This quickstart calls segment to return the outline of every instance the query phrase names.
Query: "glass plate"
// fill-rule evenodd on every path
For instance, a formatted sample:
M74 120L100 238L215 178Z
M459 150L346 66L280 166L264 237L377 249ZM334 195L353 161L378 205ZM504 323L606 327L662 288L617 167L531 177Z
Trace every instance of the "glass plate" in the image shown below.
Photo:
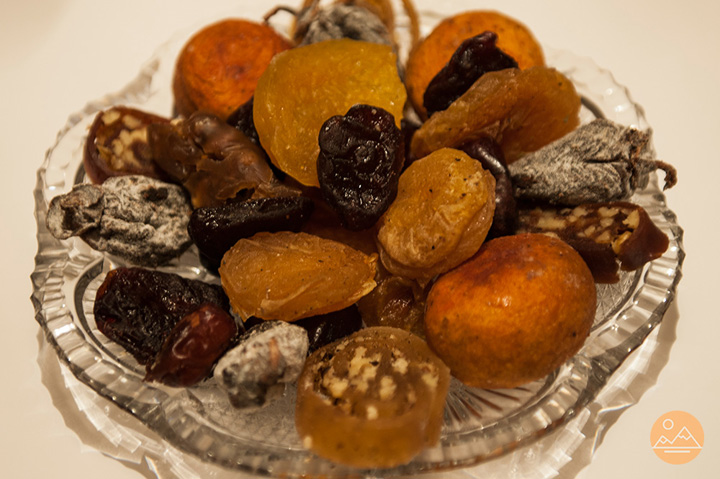
M93 250L77 238L59 242L46 231L45 216L50 198L69 191L75 183L86 181L82 167L82 147L88 126L98 111L120 103L170 117L172 112L171 77L176 55L192 31L185 31L164 44L125 89L90 103L70 117L39 171L35 195L39 246L32 280L34 288L32 297L37 319L49 343L74 377L99 397L111 401L177 449L201 461L227 469L275 477L361 477L371 475L396 476L461 468L483 462L539 440L577 416L605 387L611 375L660 323L675 294L683 262L682 231L657 184L657 177L631 200L642 206L671 242L666 254L637 271L623 274L618 285L598 285L598 308L594 327L582 351L546 378L516 389L488 390L469 388L453 380L446 404L442 436L437 446L427 449L407 465L384 471L357 470L323 460L304 449L294 427L294 389L290 386L281 400L252 415L232 409L225 394L211 380L186 390L143 383L144 371L128 353L99 333L91 311L96 290L108 271L124 264L122 260ZM582 121L601 116L643 129L649 128L641 108L631 100L627 90L591 61L568 52L546 49L548 63L569 76L583 97ZM200 266L193 248L177 260L159 269L210 282L219 281Z

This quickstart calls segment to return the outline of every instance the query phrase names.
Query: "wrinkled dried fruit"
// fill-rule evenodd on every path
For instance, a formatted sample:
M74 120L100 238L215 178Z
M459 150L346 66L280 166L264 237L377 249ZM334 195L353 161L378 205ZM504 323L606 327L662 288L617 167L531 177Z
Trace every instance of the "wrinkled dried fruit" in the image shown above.
M229 297L234 311L244 320L253 316L264 319L277 319L289 321L339 310L348 307L375 287L376 255L368 256L344 244L303 233L282 232L274 233L262 232L250 238L239 240L224 256L219 270L223 286Z
M306 45L328 40L346 38L392 46L392 36L387 27L378 16L363 6L348 4L333 4L318 10L310 8L300 13L295 34L296 40L300 40L299 45Z
M525 154L537 150L573 130L579 125L580 98L570 80L554 69L538 66L526 70L508 69L487 73L478 79L468 91L443 111L435 113L413 136L411 149L414 156L421 157L443 147L455 147L483 136L490 136L500 144L509 165Z
M368 104L387 110L395 119L397 126L402 118L406 93L397 71L396 56L389 46L345 39L327 41L292 49L277 56L259 80L254 99L254 121L262 145L276 166L306 186L319 186L317 174L318 137L322 124L331 116L344 114L355 104Z
M607 203L586 204L571 208L564 208L548 206L527 207L520 210L518 233L543 233L558 237L568 243L580 254L591 269L596 282L601 283L614 283L619 280L618 269L632 271L659 257L667 250L669 243L667 236L655 226L645 210L641 206L626 202L611 202Z
M126 349L141 364L145 365L153 361L160 350L166 338L179 321L205 303L211 303L224 310L229 310L228 299L220 286L208 284L197 280L187 279L175 274L137 268L120 267L109 272L97 292L94 305L94 316L98 329L106 336Z
M409 97L413 106L422 119L427 117L423 104L423 98L426 88L433 78L448 62L453 54L464 40L488 31L493 32L498 36L497 47L517 61L520 70L545 64L542 48L527 27L516 20L498 12L490 11L468 11L448 18L439 23L427 37L411 51L407 64L406 79Z
M415 281L386 273L377 280L378 284L376 288L358 301L358 306L364 322L367 326L384 326L393 327L405 330L424 338L424 326L423 321L426 291Z
M309 343L308 351L311 353L319 348L350 335L363 327L362 318L355 304L347 308L329 313L297 320L293 324L302 327L308 333Z
M518 64L514 59L503 52L496 46L497 36L494 32L486 32L463 41L448 62L429 83L423 97L423 104L429 116L438 111L444 110L471 87L473 83L485 73L510 68L517 68Z
M378 223L378 242L381 261L391 273L426 283L436 275L449 270L469 258L480 248L491 225L495 206L494 195L494 180L491 174L483 169L480 163L459 150L443 149L412 163L401 175L396 199Z
M102 184L108 177L126 175L142 175L159 179L167 179L167 174L154 163L152 153L148 144L147 125L153 123L168 123L169 119L128 107L120 106L115 106L98 113L90 127L83 152L83 165L89 179L96 184Z
M259 78L275 55L291 47L290 42L279 34L271 26L240 19L226 19L203 28L190 38L178 56L173 79L173 91L177 113L186 117L197 111L202 111L213 114L223 119L252 96Z
M344 226L352 230L361 230L371 227L387 209L396 196L398 179L404 160L404 144L400 129L396 125L393 116L383 109L368 105L355 105L343 116L333 116L323 124L319 136L320 151L317 162L318 179L323 196L339 215Z
M214 372L214 377L219 385L227 391L231 403L234 407L247 410L259 408L281 396L287 383L294 382L301 373L308 350L308 337L306 331L300 327L280 321L266 321L251 328L240 339L238 344L219 360Z
M174 387L189 387L208 377L215 363L225 352L236 338L238 333L238 325L228 312L212 304L204 304L181 319L169 333L154 361L147 366L146 381L155 381Z
M295 418L297 431L306 447L321 456L337 462L357 467L390 467L406 463L424 448L433 445L439 439L445 401L450 379L447 367L432 353L423 340L412 334L396 328L376 327L364 329L346 338L318 350L309 357L299 379Z
M281 231L298 231L311 214L314 204L309 198L298 196L288 197L264 198L231 203L217 207L204 207L195 209L191 214L188 229L190 236L198 248L202 257L215 269L219 268L223 255L240 239L249 237L262 231L274 232Z

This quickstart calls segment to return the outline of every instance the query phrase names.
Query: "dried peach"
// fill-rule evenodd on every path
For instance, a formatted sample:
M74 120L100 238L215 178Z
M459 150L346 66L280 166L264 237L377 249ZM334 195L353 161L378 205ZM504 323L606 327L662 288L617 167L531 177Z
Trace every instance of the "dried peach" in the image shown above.
M426 283L436 275L447 271L469 258L480 248L491 226L495 204L494 197L495 181L491 174L482 168L480 163L459 150L441 149L412 163L401 175L396 199L378 222L378 243L381 261L391 273Z
M198 110L214 114L224 119L252 97L257 81L272 58L276 54L291 47L290 42L267 25L239 19L227 19L205 27L191 37L178 56L173 79L173 91L176 109L179 115L187 116Z
M275 233L262 232L246 239L239 240L224 256L219 271L223 287L228 295L233 310L244 320L252 316L267 320L274 319L290 321L335 311L348 307L375 287L375 280L377 256L364 254L344 244L304 233L281 232Z
M397 57L389 46L345 39L321 42L292 49L276 56L259 80L255 94L253 117L261 143L275 165L304 185L319 186L316 164L319 152L318 137L322 125L330 117L344 114L355 104L366 104L385 109L394 117L397 127L402 119L406 93L397 71Z
M508 69L487 73L478 79L469 90L449 106L446 110L437 112L416 131L411 142L411 151L414 156L421 157L443 147L453 148L487 135L499 143L508 165L524 154L538 149L570 132L578 126L581 100L571 81L555 69L542 66L537 66L526 70Z
M411 103L421 117L426 119L426 112L423 106L423 95L428 85L433 78L445 65L456 50L464 40L488 31L496 33L498 37L497 47L513 58L521 69L545 64L542 48L526 26L514 19L495 11L469 11L448 18L437 25L430 34L413 49L408 59L406 73L406 82Z

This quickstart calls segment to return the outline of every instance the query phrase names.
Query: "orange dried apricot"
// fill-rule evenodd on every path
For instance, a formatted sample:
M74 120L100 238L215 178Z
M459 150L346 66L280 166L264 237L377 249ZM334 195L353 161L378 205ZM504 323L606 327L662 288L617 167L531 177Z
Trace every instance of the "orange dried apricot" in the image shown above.
M481 163L461 151L447 148L438 150L429 155L414 162L400 175L397 198L378 222L378 247L382 263L391 273L426 283L436 275L447 271L469 258L479 249L485 238L491 225L495 206L494 193L495 180L489 172L483 169Z
M527 70L509 69L486 73L475 82L472 87L445 110L437 112L416 131L411 142L411 153L419 158L445 146L452 148L488 135L501 145L507 164L512 163L524 154L538 149L570 132L578 126L581 100L571 81L555 69L537 65Z
M375 280L377 256L364 254L342 243L303 233L282 232L274 233L263 232L246 239L239 240L223 257L219 271L222 283L235 313L245 320L252 316L268 320L274 319L290 321L340 310L351 305L375 287Z
M224 120L234 111L252 97L257 81L273 57L278 53L291 47L290 41L280 35L271 26L240 19L227 19L202 28L187 42L178 56L173 79L173 91L177 113L186 117L198 110L214 114Z
M406 71L406 82L411 103L421 118L426 118L426 112L423 106L423 96L428 85L435 75L443 68L462 41L488 31L496 33L498 37L497 47L515 59L520 69L524 69L539 65L545 65L544 55L541 47L529 29L518 21L501 13L492 11L468 11L445 19L435 27L431 33L412 50L408 59Z
M277 55L259 80L255 94L253 117L261 144L275 165L301 183L308 186L319 186L316 164L319 152L318 137L321 126L330 117L344 114L355 104L367 104L385 109L393 115L398 126L402 118L406 92L397 72L397 57L389 46L346 39L325 41L292 49Z

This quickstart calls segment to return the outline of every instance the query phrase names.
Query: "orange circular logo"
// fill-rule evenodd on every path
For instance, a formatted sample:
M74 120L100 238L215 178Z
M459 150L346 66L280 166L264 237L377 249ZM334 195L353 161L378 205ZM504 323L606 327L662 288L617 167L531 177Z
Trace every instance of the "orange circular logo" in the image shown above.
M671 411L658 418L651 429L651 446L656 455L666 463L678 465L688 463L698 455L702 449L704 441L704 433L700 422L692 415L683 411Z

